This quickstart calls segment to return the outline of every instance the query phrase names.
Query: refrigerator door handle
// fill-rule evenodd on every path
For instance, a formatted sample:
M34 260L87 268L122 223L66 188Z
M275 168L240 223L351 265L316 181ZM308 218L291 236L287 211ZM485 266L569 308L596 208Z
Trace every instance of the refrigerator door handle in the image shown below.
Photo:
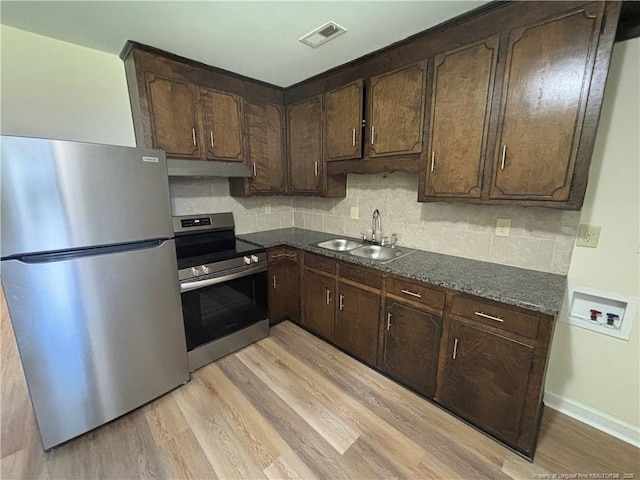
M20 254L2 258L2 260L16 260L25 263L33 264L44 263L68 260L78 258L109 254L121 253L160 247L169 239L155 239L146 241L104 246L54 252L41 253L37 254L21 255Z

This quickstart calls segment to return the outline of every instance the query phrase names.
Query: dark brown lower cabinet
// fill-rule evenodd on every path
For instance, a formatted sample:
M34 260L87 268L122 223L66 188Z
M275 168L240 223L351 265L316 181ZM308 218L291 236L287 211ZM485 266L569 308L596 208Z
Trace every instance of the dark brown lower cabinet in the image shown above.
M269 265L268 269L269 283L269 310L270 326L287 319L299 323L299 293L300 277L296 250L283 251L269 252ZM275 257L275 261L271 259Z
M371 365L375 365L377 360L378 328L379 320L380 298L379 293L374 293L340 282L335 327L335 343L359 359Z
M427 311L388 299L385 311L383 329L383 340L380 364L380 369L409 387L426 396L433 398L435 391L439 346L442 326L442 318Z
M443 381L439 387L439 402L448 409L509 444L517 445L521 430L524 409L534 357L534 347L497 334L491 331L462 322L453 318L449 318Z
M305 327L324 338L330 341L334 342L334 304L336 292L336 280L331 276L322 274L306 269L303 271L302 290L302 323Z

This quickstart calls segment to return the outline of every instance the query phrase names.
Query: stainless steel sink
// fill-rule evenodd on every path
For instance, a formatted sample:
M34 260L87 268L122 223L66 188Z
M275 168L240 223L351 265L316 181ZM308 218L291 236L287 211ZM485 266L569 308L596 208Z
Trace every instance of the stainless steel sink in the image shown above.
M375 245L364 245L364 246L348 251L351 255L372 260L381 263L387 263L389 262L405 256L416 251L417 250L407 250L399 248L393 248L385 246Z
M364 244L360 242L352 240L340 238L337 238L329 240L320 242L316 244L316 246L330 250L335 251L349 251L363 246Z

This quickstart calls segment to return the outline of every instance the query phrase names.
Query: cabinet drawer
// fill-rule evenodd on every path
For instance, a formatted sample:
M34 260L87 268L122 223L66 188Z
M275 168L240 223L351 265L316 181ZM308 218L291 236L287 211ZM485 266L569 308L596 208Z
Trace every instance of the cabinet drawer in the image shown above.
M411 282L401 279L393 277L386 278L386 288L387 294L390 294L432 307L438 310L442 311L444 307L445 297L445 293L430 288L425 285Z
M341 263L339 267L339 277L350 280L379 289L381 285L381 274L379 271L372 269L365 269L347 264Z
M267 256L268 262L289 261L296 263L298 262L298 255L297 250L293 248L283 247L276 247L274 248L268 249Z
M477 321L479 323L502 329L533 339L537 338L539 319L534 313L530 315L507 307L471 298L456 295L453 299L451 309L452 314Z
M312 268L329 273L335 274L337 269L337 263L335 260L317 255L308 253L305 252L304 259L304 266Z

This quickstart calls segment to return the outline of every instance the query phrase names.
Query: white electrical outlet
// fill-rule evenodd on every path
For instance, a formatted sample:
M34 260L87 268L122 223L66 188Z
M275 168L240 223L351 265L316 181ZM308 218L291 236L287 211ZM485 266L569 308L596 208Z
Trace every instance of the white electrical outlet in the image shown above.
M495 235L503 237L510 237L510 231L511 219L502 219L498 218L496 222Z
M265 205L264 203L264 213L266 214L270 214L272 212L272 208L271 204L266 203Z
M598 243L600 234L601 228L600 226L596 226L581 224L579 227L576 245L586 247L596 248Z
M358 219L359 217L359 207L355 206L357 207L351 207L351 219Z

